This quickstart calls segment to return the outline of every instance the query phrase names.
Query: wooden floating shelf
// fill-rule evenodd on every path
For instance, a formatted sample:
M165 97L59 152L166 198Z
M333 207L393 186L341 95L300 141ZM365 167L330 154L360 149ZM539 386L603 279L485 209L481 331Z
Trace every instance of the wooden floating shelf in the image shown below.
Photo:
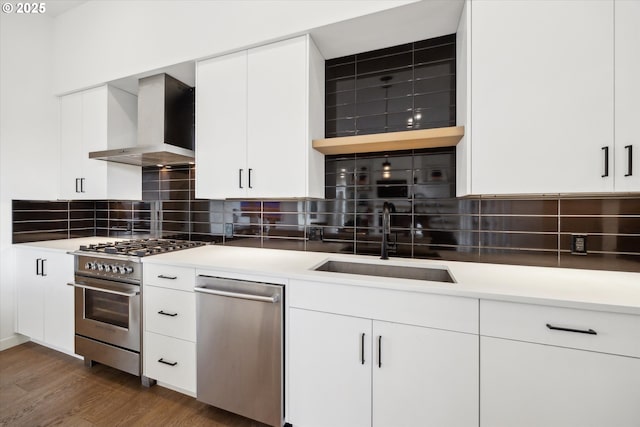
M428 148L449 147L455 146L464 135L464 126L405 131L376 134L332 138L313 140L313 148L327 155L360 153Z

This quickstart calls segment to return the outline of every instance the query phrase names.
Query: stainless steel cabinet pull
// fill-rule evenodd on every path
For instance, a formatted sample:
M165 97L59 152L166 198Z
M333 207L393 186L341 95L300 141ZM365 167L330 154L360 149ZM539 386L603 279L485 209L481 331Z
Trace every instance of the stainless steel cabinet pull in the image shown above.
M571 332L587 334L593 335L597 335L596 331L592 329L588 329L586 330L582 329L566 328L552 325L548 323L547 322L546 327L551 330L555 330Z
M381 342L382 336L378 336L378 367L381 368Z
M215 295L256 301L272 303L275 303L279 301L279 297L277 295L273 296L264 296L249 294L231 292L218 290L214 290L205 288L195 287L193 291L197 292Z
M80 182L80 178L76 178L75 181L75 192L78 193L80 192L80 188L79 184Z
M633 162L632 145L628 145L624 147L627 152L627 173L623 176L627 177L628 176L632 176L633 172L632 173Z
M365 362L364 353L364 347L365 333L363 333L361 334L360 347L360 354L361 364L363 364L363 366Z
M601 148L603 150L604 154L604 173L600 176L603 177L608 177L609 173L609 148L610 147L606 146Z
M166 312L162 310L158 311L158 315L159 314L167 316L174 317L178 315L178 313L176 312L172 313Z
M157 361L160 363L162 363L171 366L176 366L178 362L174 362L166 361L162 358L161 358Z
M252 176L252 170L250 167L248 170L248 188L252 188L251 180Z
M242 177L243 169L239 169L239 188L241 189L243 188L242 181Z
M139 294L139 291L129 292L124 292L108 289L97 287L80 284L74 283L67 283L67 285L79 288L90 290L107 293L117 295L128 297L133 297Z
M177 279L177 276L169 276L161 274L162 275L158 275L157 277L162 279L166 279L173 280Z

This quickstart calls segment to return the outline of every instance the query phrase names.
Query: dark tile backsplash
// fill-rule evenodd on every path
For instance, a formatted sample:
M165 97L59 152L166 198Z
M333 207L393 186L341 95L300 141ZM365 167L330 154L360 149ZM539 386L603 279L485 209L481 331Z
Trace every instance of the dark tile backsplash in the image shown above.
M86 236L138 237L157 236L209 241L227 245L340 253L376 255L380 252L382 203L387 200L393 204L391 240L397 243L392 256L480 262L630 271L640 271L640 197L623 197L455 198L453 156L445 150L430 152L422 151L367 155L355 155L326 157L326 200L196 200L194 190L195 167L176 167L172 169L145 168L143 172L143 201L13 201L13 243ZM587 256L571 255L571 234L587 234ZM382 166L385 162L391 163L387 170Z
M436 38L329 60L325 64L325 138L441 127L454 126L456 121L455 100L456 83L455 68L456 38L454 34Z

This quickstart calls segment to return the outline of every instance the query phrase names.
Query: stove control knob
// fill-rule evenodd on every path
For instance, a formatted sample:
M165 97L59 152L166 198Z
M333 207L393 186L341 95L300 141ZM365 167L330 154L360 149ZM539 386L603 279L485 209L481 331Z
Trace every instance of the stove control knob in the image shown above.
M85 270L89 270L92 269L92 264L91 262L87 262L86 264L85 262L84 268Z
M117 273L118 267L115 265L107 265L106 267L106 271L109 272Z
M124 266L124 273L127 274L132 274L134 270L133 267L128 266Z
M89 264L91 264L91 269L93 270L97 270L98 268L98 264L97 262L93 262Z
M101 264L97 264L97 267L98 271L105 271L105 265L100 263Z

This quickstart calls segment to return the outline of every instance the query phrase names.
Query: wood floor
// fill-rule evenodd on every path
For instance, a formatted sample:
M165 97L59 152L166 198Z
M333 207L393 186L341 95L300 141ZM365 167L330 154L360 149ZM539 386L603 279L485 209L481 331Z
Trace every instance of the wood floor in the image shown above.
M83 361L34 343L29 342L0 352L0 426L41 426L56 425L80 427L89 426L206 426L261 427L265 425L199 402L194 398L157 386L146 388L142 387L139 378L102 365L96 365L92 368L85 367Z

